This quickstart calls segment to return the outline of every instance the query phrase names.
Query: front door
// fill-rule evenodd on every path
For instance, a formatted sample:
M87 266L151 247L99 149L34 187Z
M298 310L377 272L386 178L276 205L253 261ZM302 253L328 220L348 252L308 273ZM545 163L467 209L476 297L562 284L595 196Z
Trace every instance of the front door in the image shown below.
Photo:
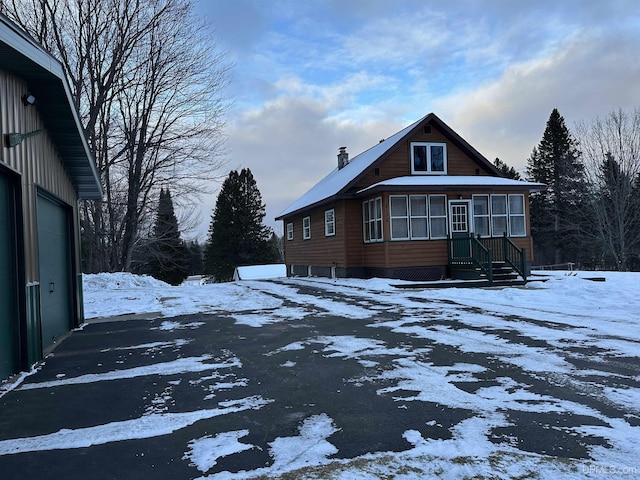
M468 257L471 255L469 238L471 231L469 213L469 201L462 200L450 201L449 207L450 230L453 241L453 258Z

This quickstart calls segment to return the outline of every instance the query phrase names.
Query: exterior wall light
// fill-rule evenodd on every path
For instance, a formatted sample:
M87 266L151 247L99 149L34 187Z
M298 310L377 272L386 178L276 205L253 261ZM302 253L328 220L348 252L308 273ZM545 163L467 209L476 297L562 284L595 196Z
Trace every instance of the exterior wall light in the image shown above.
M37 100L35 96L31 94L26 94L22 96L22 101L25 107L26 106L32 106L36 104Z

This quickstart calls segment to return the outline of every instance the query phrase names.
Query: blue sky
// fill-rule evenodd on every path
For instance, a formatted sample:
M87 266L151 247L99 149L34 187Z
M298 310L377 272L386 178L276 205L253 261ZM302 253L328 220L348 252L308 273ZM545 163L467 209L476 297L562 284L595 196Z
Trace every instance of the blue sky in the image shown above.
M272 218L337 166L338 147L346 146L352 157L432 111L489 159L499 158L522 172L532 149L539 142L552 109L557 107L570 128L580 120L588 121L619 108L629 110L640 107L640 3L635 0L532 1L496 0L340 0L197 0L195 12L209 22L216 38L234 66L228 93L234 104L228 114L228 169L251 167L267 207L266 224L283 230ZM204 201L200 234L204 238L217 191Z

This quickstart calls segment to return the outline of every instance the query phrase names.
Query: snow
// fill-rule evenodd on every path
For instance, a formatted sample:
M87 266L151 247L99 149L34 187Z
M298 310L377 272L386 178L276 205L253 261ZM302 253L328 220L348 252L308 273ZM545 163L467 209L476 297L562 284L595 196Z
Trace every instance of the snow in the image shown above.
M268 265L242 266L236 268L234 274L234 280L259 280L279 278L286 277L286 266L283 264L272 264Z
M362 193L382 187L412 187L416 186L425 187L438 187L442 186L453 187L473 186L507 188L525 190L539 190L544 188L544 184L498 177L488 176L465 176L443 175L414 175L410 176L397 177L379 182L363 189L357 192Z
M410 283L384 279L371 280L306 278L265 281L245 280L224 284L188 282L177 288L150 278L121 273L84 276L85 312L88 320L131 313L168 318L159 324L162 330L193 329L197 332L204 322L181 323L169 317L197 313L222 313L239 323L259 329L266 325L286 321L293 327L307 316L324 317L341 315L356 319L371 319L371 337L365 338L356 334L312 335L266 354L282 356L281 366L288 369L297 366L286 354L311 349L326 357L358 362L367 369L365 376L345 380L356 385L372 384L379 395L389 395L400 408L425 402L473 411L473 415L452 426L450 439L425 439L417 429L407 429L403 435L411 447L403 452L380 452L353 458L341 458L330 437L342 428L325 412L299 420L298 435L274 438L267 446L272 465L249 471L209 473L221 458L260 447L243 441L252 428L217 432L189 441L182 459L195 467L206 479L269 478L309 467L318 474L307 478L364 479L386 478L560 478L602 477L602 473L638 472L640 397L640 376L617 374L591 367L580 369L560 354L570 348L572 357L593 366L606 360L583 352L606 350L607 359L623 362L638 358L640 343L640 273L591 272L544 272L546 281L532 281L524 287L498 288L396 289L392 285ZM139 418L71 430L65 429L47 435L0 441L0 455L42 450L80 448L121 440L166 435L206 418L264 406L273 401L257 395L192 412L172 413L152 408ZM606 446L589 445L589 459L557 459L517 448L516 444L491 442L491 430L512 425L507 412L526 412L583 415L596 419L600 424L559 427L568 435L594 436L606 440ZM204 376L190 382L204 382L205 401L215 397L218 391L248 387L249 379L236 377L229 369L242 370L242 363L231 351L221 358L204 355L91 375L61 376L55 380L19 386L26 374L13 386L3 386L0 396L13 388L38 389L143 376L200 372ZM592 398L628 411L626 417L615 418L583 403L554 397L552 392L534 392L531 386L505 375L469 393L458 385L477 381L488 369L475 363L434 364L427 360L430 346L448 346L462 353L495 358L498 363L519 369L554 386L573 389L577 398ZM428 341L425 346L389 345L374 335L383 330ZM150 349L177 348L191 340L179 340L124 346L117 349ZM508 341L499 333L508 331L531 340L527 342ZM298 293L299 286L315 286L317 295ZM395 358L384 368L378 368L384 358ZM438 317L439 322L424 321L429 315ZM159 406L170 390L156 398ZM330 466L332 475L317 473ZM604 282L587 280L603 276ZM429 417L424 424L437 425Z

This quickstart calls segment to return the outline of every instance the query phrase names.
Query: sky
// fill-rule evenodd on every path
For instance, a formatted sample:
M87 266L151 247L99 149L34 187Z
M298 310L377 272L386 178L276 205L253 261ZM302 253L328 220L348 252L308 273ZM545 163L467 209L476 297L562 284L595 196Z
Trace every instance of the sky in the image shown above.
M493 0L450 0L446 2L427 0L233 0L196 0L195 12L209 24L215 38L234 66L226 93L232 104L227 115L227 170L251 168L266 207L265 223L282 233L282 224L273 218L337 166L338 147L346 146L351 158L429 113L434 113L491 161L497 157L524 174L527 159L540 140L551 111L557 107L571 130L580 121L588 122L618 109L632 110L640 106L640 3L635 0L527 1ZM204 240L218 190L203 200L200 235Z

